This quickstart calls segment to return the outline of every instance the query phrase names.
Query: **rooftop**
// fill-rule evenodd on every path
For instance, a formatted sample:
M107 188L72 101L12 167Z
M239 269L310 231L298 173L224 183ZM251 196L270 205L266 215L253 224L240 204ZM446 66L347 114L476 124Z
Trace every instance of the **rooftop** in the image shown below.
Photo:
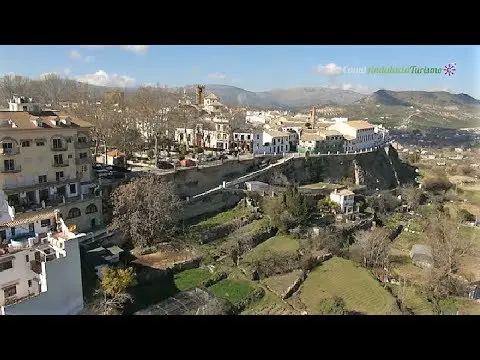
M38 115L33 115L25 111L2 111L0 114L0 120L11 121L16 125L10 128L6 127L2 128L2 130L19 129L23 130L26 129L49 129L72 128L88 128L93 126L93 125L83 120L69 116L56 113L52 111L42 111L42 113ZM70 118L70 124L61 123L60 120ZM35 122L41 119L41 126L37 126Z
M275 138L280 137L288 137L289 135L288 133L282 132L275 130L271 130L271 129L269 130L265 130L265 133Z
M13 220L6 222L0 223L0 228L9 228L18 226L24 224L34 223L34 222L55 217L55 210L51 209L44 209L46 210L34 211L36 212L20 213L16 214Z
M336 190L335 193L342 196L346 196L355 195L353 194L355 193L350 190L346 189L342 189L340 190Z
M206 99L218 100L218 97L213 93L208 94L205 98Z
M366 121L362 120L350 120L352 121L347 121L347 124L352 127L358 130L374 128L375 126Z

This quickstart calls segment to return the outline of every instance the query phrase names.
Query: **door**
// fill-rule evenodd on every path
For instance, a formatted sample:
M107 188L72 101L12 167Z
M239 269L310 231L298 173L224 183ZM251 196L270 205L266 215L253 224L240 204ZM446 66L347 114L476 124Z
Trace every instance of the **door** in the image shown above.
M91 227L93 230L96 226L96 219L91 219Z
M30 233L34 232L34 223L30 223L29 226L29 232L32 232Z

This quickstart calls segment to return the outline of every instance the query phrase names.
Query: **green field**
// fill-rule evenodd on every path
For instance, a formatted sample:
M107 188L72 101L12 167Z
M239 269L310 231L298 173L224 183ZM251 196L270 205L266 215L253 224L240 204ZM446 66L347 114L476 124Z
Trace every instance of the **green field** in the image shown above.
M351 261L336 257L327 261L310 273L307 279L300 289L299 299L306 306L308 313L316 313L321 299L337 296L341 297L345 302L347 310L367 314L398 314L399 312L395 308L395 300L393 296L379 284L368 271L356 265Z
M239 219L250 214L251 213L249 209L245 207L236 207L236 208L220 213L213 217L203 220L192 227L210 228L215 227L234 220Z
M238 304L252 293L255 289L254 284L249 281L243 280L239 280L225 279L213 285L209 288L216 297L227 300L234 305Z
M254 260L264 259L268 258L272 256L277 256L294 255L298 250L300 245L298 240L293 237L289 235L277 235L267 240L259 245L248 253L244 258L244 262L250 262Z
M212 276L209 270L204 268L194 268L196 269L191 269L180 272L174 275L174 282L179 291L183 291L194 288L200 286L206 280Z

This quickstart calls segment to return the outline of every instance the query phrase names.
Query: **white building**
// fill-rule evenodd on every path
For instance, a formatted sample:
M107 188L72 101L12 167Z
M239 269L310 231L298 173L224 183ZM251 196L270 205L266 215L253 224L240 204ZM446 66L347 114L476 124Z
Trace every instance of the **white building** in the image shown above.
M278 154L290 151L289 134L283 132L272 130L265 130L263 131L254 133L253 148L253 153Z
M225 107L226 106L221 103L220 103L219 99L215 94L211 93L205 97L203 107L207 112L214 113L218 113L222 111Z
M57 209L54 214L53 225L47 226L43 221L48 220L17 219L17 223L1 223L0 227L5 230L5 226L10 229L8 235L2 242L0 249L0 315L70 315L78 313L84 309L80 255L78 239L86 234L76 234L68 230ZM26 221L33 221L29 225ZM41 232L48 229L47 233Z
M196 146L203 147L212 148L216 147L216 136L215 125L212 123L200 123L195 126L195 128L179 128L175 129L175 140L181 144L184 144L190 146Z
M27 98L23 96L20 96L14 95L12 100L10 101L9 102L9 111L13 111L18 112L22 111L27 112L34 114L38 114L41 113L41 105L38 103L33 102L33 98Z
M341 133L346 138L344 150L347 152L357 151L374 147L380 144L379 139L379 129L377 126L377 133L375 126L363 120L344 121L334 123L327 128L329 130L335 130ZM381 132L381 136L383 139L383 132Z
M230 148L247 151L251 152L253 147L253 129L239 128L233 130L230 144L231 144Z
M338 204L340 208L342 213L349 214L353 213L354 207L354 194L352 191L345 189L339 190L335 189L331 194L330 192L330 200L331 200L337 204Z

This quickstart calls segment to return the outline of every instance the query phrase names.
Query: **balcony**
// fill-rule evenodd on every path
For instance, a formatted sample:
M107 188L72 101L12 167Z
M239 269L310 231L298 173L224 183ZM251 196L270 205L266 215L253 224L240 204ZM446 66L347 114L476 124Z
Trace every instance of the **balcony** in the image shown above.
M11 155L16 155L20 153L20 152L19 148L0 148L0 155L8 156Z
M6 168L6 167L1 168L0 171L3 173L16 173L21 172L21 166L19 165L14 165L16 166Z
M31 262L30 260L30 267L33 272L39 275L43 274L42 273L42 263L40 261L36 260L32 260Z
M85 157L87 158L77 158L76 157L75 162L77 165L88 164L93 164L93 161L91 157L89 156Z
M88 141L86 142L76 142L74 143L75 149L81 149L90 148L95 146L95 143L92 141Z
M51 151L67 151L68 149L68 147L66 143L64 144L59 145L61 146L55 145L56 146L52 145L51 147Z
M69 160L67 159L62 160L64 161L54 161L52 164L53 167L65 167L69 166Z
M7 195L14 194L20 192L25 192L50 187L54 185L62 185L66 183L77 182L81 179L77 176L70 177L69 175L64 177L57 180L39 183L37 179L33 182L29 184L15 184L3 183L3 190Z

